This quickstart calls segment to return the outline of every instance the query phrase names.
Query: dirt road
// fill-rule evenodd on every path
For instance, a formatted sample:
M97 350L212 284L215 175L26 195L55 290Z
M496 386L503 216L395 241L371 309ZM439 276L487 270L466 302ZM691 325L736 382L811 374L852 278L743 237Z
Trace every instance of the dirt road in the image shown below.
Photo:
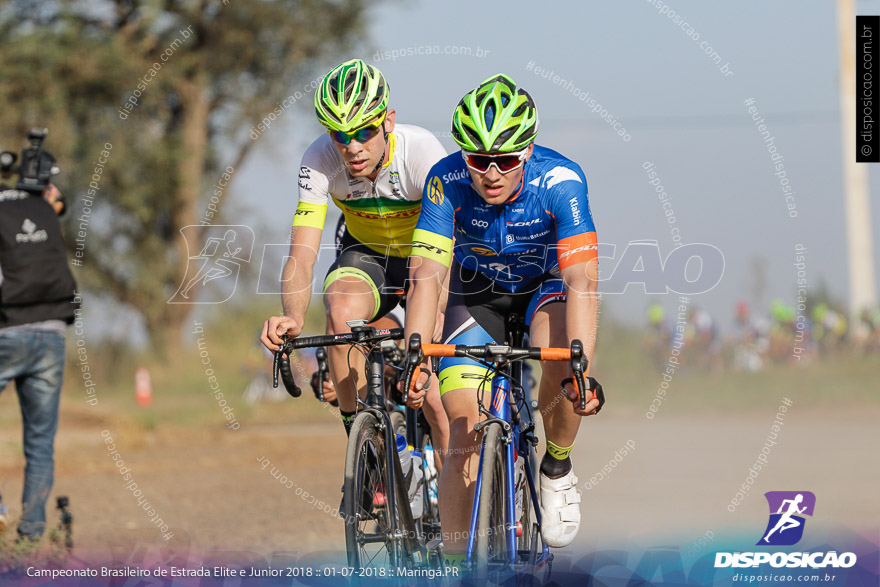
M343 549L342 523L326 512L339 506L344 448L343 430L330 411L321 411L310 422L293 425L244 425L238 430L225 430L221 424L201 430L183 429L134 434L132 425L89 410L65 408L59 437L54 495L69 495L74 512L77 554L130 551L138 543L187 545L194 551L251 552L269 559L274 552L301 553ZM744 415L679 415L661 412L651 421L640 412L614 411L585 423L573 456L583 492L583 527L572 552L635 540L643 546L674 543L685 546L711 530L719 542L727 535L760 533L768 517L763 492L773 490L809 490L818 496L814 527L844 525L875 541L880 519L877 410L816 411L793 402L757 479L732 512L728 509L762 451L778 413L773 408ZM0 478L5 501L17 517L21 487L20 427L8 427L0 433ZM138 497L121 477L105 441L108 435L141 493ZM155 518L160 518L173 535L166 543L159 535ZM622 447L631 447L626 456L614 456ZM142 506L145 499L154 510L152 517Z

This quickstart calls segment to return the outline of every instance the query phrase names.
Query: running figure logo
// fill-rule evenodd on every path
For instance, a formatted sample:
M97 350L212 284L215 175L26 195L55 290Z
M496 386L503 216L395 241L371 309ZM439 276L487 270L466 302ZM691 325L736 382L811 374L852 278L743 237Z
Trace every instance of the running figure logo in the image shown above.
M168 302L172 304L212 304L221 303L231 298L234 293L242 263L249 263L255 238L251 227L240 225L211 226L191 225L181 229L188 247L188 263L186 272L177 291ZM209 282L221 287L207 289ZM195 249L198 253L193 255Z
M813 516L816 499L815 495L808 491L774 491L765 493L770 509L769 522L762 538L756 545L793 545L800 541L803 535L805 519L802 515Z

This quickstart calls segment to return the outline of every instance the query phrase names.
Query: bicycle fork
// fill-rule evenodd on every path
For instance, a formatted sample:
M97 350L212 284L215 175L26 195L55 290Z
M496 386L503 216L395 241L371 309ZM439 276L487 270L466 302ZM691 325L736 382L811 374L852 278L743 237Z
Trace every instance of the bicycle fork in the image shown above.
M517 560L515 513L515 479L514 468L519 429L510 425L511 409L509 398L510 384L507 378L496 375L492 381L492 400L488 414L489 418L475 425L475 431L480 432L491 423L499 423L503 431L502 439L504 443L504 470L503 481L505 489L506 500L502 516L507 545L507 562L513 565ZM481 447L479 465L466 552L468 565L472 564L477 525L483 474L484 452Z

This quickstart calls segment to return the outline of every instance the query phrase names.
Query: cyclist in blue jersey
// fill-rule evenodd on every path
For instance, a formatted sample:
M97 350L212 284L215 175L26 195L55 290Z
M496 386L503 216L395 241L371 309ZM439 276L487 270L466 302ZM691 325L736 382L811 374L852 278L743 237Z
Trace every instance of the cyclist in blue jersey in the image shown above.
M574 338L583 341L587 358L592 359L595 346L598 311L597 281L598 274L596 234L588 202L586 178L578 165L553 150L533 144L538 128L537 110L531 96L510 78L501 74L491 77L463 97L453 115L452 136L463 150L440 160L430 172L425 185L419 221L413 235L406 337L418 332L427 341L434 326L434 313L447 273L451 270L449 293L442 343L480 345L494 341L504 343L505 318L514 312L526 318L532 346L567 347ZM477 405L478 389L492 378L486 367L465 359L445 358L440 361L440 389L429 389L428 394L439 392L450 423L450 444L440 483L440 507L445 549L454 559L464 552L478 466L480 439L473 426L481 419ZM598 399L591 400L582 412L575 402L578 394L569 382L560 391L560 382L571 377L570 365L560 362L544 362L538 399L546 433L547 451L541 462L541 498L544 517L542 535L547 544L557 548L572 543L580 523L580 496L570 457L582 416L595 414L601 406Z

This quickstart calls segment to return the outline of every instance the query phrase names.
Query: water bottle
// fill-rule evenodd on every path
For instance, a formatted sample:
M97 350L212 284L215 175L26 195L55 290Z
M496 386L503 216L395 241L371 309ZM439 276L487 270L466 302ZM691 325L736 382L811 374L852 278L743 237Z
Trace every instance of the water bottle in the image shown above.
M405 438L401 435L397 434L396 439L398 455L400 459L402 471L405 479L410 475L410 482L408 490L408 495L413 516L416 520L421 517L423 512L423 477L421 453L414 449L410 451Z
M515 511L516 513L515 521L518 522L521 520L523 512L523 493L520 488L524 488L526 483L524 465L524 459L517 451L514 470Z
M432 445L429 442L425 447L423 458L424 478L424 486L428 496L428 502L435 512L438 505L437 482L438 474L435 465L434 455L435 455Z

